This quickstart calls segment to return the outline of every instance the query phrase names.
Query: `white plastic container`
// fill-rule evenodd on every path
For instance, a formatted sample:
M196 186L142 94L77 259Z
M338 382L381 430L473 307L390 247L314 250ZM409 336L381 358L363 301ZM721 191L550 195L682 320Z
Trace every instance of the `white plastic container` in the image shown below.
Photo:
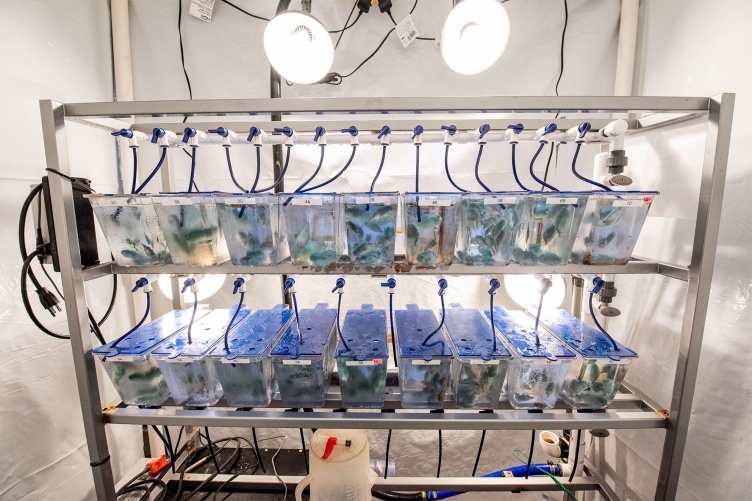
M237 306L231 309L214 310L198 321L194 321L191 331L191 343L188 342L188 331L187 327L155 348L153 355L163 373L172 397L176 404L189 406L204 407L217 403L223 394L221 386L208 353L225 332L227 326L234 314ZM231 335L251 312L242 308L236 317L230 332Z
M575 356L566 346L540 326L538 331L540 346L536 343L534 320L521 311L508 311L500 306L495 306L493 320L510 348L513 356L507 375L506 394L511 405L518 409L537 409L554 408L568 369ZM490 310L485 313L490 317Z

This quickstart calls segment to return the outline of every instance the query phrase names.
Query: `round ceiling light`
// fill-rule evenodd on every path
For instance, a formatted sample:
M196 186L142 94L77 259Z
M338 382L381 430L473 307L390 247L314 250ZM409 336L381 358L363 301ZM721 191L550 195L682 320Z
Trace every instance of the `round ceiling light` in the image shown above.
M302 12L288 11L275 16L267 25L264 34L264 49L269 60L274 69L284 78L295 83L304 84L318 83L329 71L333 62L334 48L329 33L323 25L311 15Z
M509 38L510 28L510 22L506 10L498 0L464 0L456 5L450 13L444 24L440 42L442 56L449 67L456 72L465 75L472 75L480 73L488 69L499 59L506 47Z

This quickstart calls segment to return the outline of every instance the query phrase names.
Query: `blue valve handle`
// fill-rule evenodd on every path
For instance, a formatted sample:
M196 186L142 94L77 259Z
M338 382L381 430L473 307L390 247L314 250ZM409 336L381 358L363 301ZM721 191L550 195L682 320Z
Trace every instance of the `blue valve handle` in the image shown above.
M519 134L523 132L524 131L524 127L522 124L518 123L519 124L509 125L508 124L507 129L511 129L514 133Z
M418 125L414 128L413 132L412 139L415 139L416 136L424 133L424 129L422 125Z
M134 293L139 289L147 285L148 281L145 277L141 277L143 278L140 278L136 281L135 286L132 290Z
M245 281L243 278L239 277L234 281L233 295L237 293L240 287L244 285Z
M294 133L294 130L287 126L283 126L285 127L278 128L274 128L274 131L278 133L282 133L284 135L288 137L292 137Z
M261 129L255 126L251 126L249 130L249 134L247 138L247 141L251 142L253 139L261 134Z
M592 125L588 122L584 122L578 126L579 138L584 138L586 133L591 130Z
M335 286L332 290L332 294L333 293L339 289L342 289L345 285L346 284L345 279L340 277L340 278L337 279Z
M547 135L557 130L557 128L556 124L552 123L545 126L544 131L542 135L541 140Z
M457 132L457 129L455 125L443 125L442 124L441 129L447 131L451 137L452 136Z
M326 130L325 128L321 126L317 126L315 130L314 137L314 142L318 141L320 137L326 134Z
M283 294L287 294L292 287L294 286L295 282L294 278L288 277L285 282L285 286Z
M195 279L191 277L185 280L183 286L181 293L185 293L188 289L190 287L196 283Z
M356 126L350 126L349 128L343 129L340 130L341 133L348 133L353 136L357 136L359 132Z
M183 143L188 143L189 139L197 135L196 129L190 127L186 127L184 130L184 134L182 140Z
M443 295L445 291L448 286L448 284L447 280L442 278L438 281L439 289L438 295L441 296Z
M160 128L154 128L152 132L152 134L151 143L156 144L157 144L159 138L160 138L164 137L166 133L164 129Z
M383 287L394 288L396 287L396 279L392 278L389 278L386 283L381 283L382 288Z
M500 289L500 283L498 279L494 278L490 280L490 285L491 287L488 292L489 294L493 294L499 287Z
M377 138L380 139L385 135L389 135L391 132L391 130L389 126L386 125L382 127L380 132Z
M132 130L123 128L123 129L111 133L112 136L119 136L129 138L129 139L133 137L133 132Z
M491 128L489 124L483 124L483 125L479 127L478 132L479 130L479 139L482 139L489 131L490 133Z
M208 132L211 133L215 133L223 137L228 137L229 133L229 130L221 126L215 129L209 129Z

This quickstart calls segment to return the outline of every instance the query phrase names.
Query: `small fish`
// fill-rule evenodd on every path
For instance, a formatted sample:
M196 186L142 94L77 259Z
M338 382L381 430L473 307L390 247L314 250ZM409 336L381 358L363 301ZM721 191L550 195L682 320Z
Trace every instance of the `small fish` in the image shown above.
M597 241L597 245L602 248L607 247L616 237L616 233L614 232L610 232L606 237L602 238Z
M542 235L542 239L545 244L549 244L557 234L557 228L555 224L552 224L543 231Z
M363 238L364 234L364 232L362 228L351 221L347 221L346 226L348 231L353 233L356 238Z
M307 244L309 240L309 227L307 223L304 228L294 237L294 242L297 248L303 248Z

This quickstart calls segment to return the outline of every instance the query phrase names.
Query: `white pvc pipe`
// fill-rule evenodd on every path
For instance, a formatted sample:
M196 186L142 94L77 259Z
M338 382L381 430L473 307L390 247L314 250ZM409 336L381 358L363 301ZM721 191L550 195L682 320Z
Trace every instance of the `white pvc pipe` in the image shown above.
M639 8L639 0L622 0L621 7L620 21L614 93L615 96L632 96L632 91L636 52Z
M117 101L133 101L134 97L133 88L130 35L129 20L129 0L111 0L111 16L113 47L114 72L117 97Z

